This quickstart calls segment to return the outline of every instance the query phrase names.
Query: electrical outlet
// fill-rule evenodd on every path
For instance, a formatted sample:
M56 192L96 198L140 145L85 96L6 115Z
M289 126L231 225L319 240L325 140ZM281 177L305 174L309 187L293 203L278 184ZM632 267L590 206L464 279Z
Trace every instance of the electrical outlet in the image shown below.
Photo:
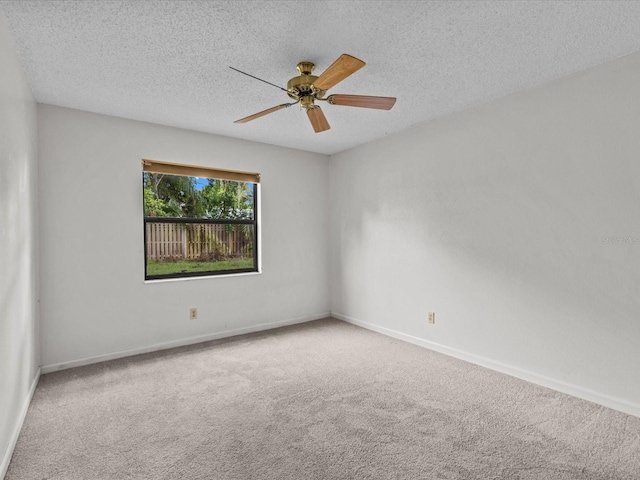
M429 312L428 317L428 323L431 324L435 324L435 312Z
M189 317L192 321L193 320L197 319L197 308L191 308L189 311Z

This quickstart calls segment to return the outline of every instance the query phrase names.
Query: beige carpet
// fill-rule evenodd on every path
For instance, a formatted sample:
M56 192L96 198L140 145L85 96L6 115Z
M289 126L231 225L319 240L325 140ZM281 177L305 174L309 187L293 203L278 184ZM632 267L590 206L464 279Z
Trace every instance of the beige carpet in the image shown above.
M8 471L7 479L276 479L640 479L640 419L540 387L331 319L48 374L41 378Z

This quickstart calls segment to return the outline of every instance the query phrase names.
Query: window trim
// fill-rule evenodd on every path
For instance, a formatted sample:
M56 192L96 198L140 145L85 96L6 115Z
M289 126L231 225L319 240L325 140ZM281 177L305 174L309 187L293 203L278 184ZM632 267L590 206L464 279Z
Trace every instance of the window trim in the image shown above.
M236 275L237 274L260 273L259 252L259 221L258 202L260 174L251 172L243 172L155 161L143 159L143 170L142 181L144 190L144 173L163 173L169 175L227 180L245 183L250 183L253 191L253 220L237 219L219 219L176 217L144 217L144 199L143 202L143 232L144 264L144 282L174 279L182 279ZM207 271L199 272L182 272L158 275L149 275L147 271L147 223L155 223L233 225L253 225L253 267L240 269Z

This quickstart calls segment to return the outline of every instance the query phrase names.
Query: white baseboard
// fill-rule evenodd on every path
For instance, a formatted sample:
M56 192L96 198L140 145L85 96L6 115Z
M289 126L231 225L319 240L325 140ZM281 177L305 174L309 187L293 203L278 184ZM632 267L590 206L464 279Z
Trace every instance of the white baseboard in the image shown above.
M295 324L304 323L329 317L331 312L325 312L319 314L262 324L231 330L219 332L176 340L128 350L115 352L74 360L42 366L41 370L43 374L52 372L116 359L141 354L188 345L245 334L257 332Z
M24 400L15 425L14 430L0 464L0 479L4 479L8 470L9 465L21 430L30 404L37 386L41 373L41 369L38 368L36 375L31 385L29 392Z
M638 417L640 417L640 405L635 403L614 397L576 385L571 384L505 364L483 357L426 340L390 329L365 322L336 312L331 312L332 317L360 327L398 339L453 357L521 379L545 387L608 407L615 410Z

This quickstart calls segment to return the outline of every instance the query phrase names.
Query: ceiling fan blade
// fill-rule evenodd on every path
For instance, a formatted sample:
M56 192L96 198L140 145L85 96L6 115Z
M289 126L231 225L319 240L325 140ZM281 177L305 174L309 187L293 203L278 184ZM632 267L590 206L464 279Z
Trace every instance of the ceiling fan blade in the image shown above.
M243 118L235 121L234 123L246 123L253 120L274 112L291 106L296 104L297 102L292 103L287 103L279 105L257 113Z
M390 110L394 105L396 101L395 97L364 96L360 95L352 95L334 94L327 97L328 103L335 105L340 105L387 110Z
M233 67L228 67L231 69L235 71L255 79L270 85L274 86L286 92L288 91L286 89L282 87L262 79L239 70Z
M309 118L313 128L316 133L319 133L330 129L329 125L324 114L319 106L314 106L316 107L307 109L307 114Z
M327 90L343 80L364 66L365 66L365 62L347 54L343 54L320 75L312 85L319 90Z

